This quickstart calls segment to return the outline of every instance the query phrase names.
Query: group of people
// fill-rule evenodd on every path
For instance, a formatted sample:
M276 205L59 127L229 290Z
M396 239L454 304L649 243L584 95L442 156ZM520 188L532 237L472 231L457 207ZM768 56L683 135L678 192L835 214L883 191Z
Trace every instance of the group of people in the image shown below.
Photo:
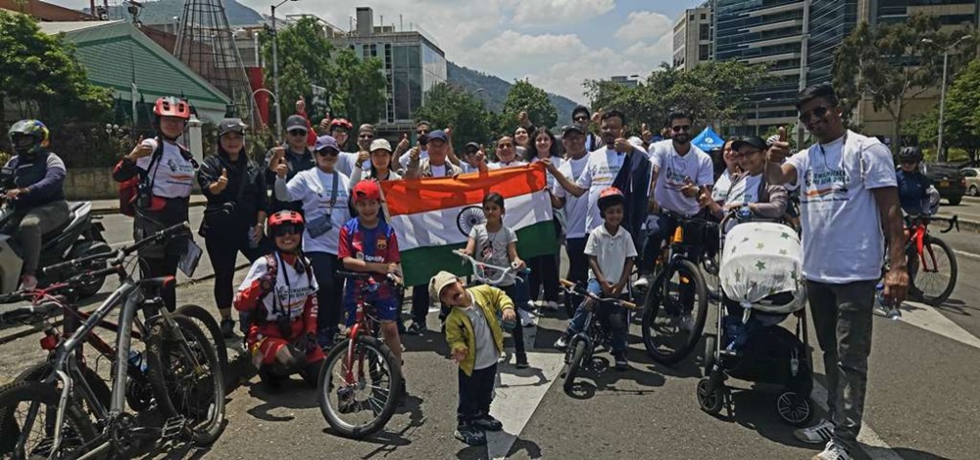
M616 109L593 114L584 106L573 110L573 123L556 132L532 125L523 113L513 136L499 138L488 155L480 143L470 142L459 157L453 149L451 129L435 130L429 122L418 122L415 147L404 136L394 148L368 124L355 128L347 119L325 119L317 136L305 114L291 115L284 124L285 142L270 149L263 160L249 159L245 149L245 124L234 118L219 123L215 153L200 164L178 142L192 110L185 100L163 97L154 104L155 138L141 140L115 167L112 177L121 182L135 181L134 239L186 220L195 179L207 201L200 232L215 271L214 296L224 335L236 335L232 309L237 309L249 351L270 385L294 372L308 376L353 319L355 282L336 277L338 269L371 273L379 283L401 278L397 236L387 220L381 181L438 177L544 163L558 233L569 262L566 277L603 297L618 297L630 287L634 266L641 275L632 286L645 284L662 247L681 217L719 218L734 208L766 220L785 221L792 195L798 196L808 297L827 372L829 418L796 433L802 441L827 444L816 459L847 459L854 455L863 409L875 292L887 246L892 264L883 279L886 300L896 304L904 300L910 285L904 257L902 206L932 206L928 181L916 168L922 152L903 149L898 173L888 148L876 139L845 129L836 95L828 84L803 90L797 104L800 120L817 142L792 156L783 137L730 139L715 158L690 143L695 119L679 111L668 116L665 140L628 136L626 115ZM404 328L398 289L378 289L370 300L378 307L385 342L401 360L400 333L425 334L429 302L436 300L444 307L441 317L450 351L460 366L457 438L471 445L486 443L483 430L500 430L500 423L488 413L505 329L515 337L516 367L527 367L519 310L558 308L559 259L552 254L524 261L516 251L516 234L502 223L507 204L500 194L490 193L482 200L486 222L473 228L464 252L492 265L531 266L530 278L499 286L466 287L456 276L443 272L412 290L411 326ZM48 134L42 123L22 122L10 129L18 186L6 193L22 216L16 222L29 254L39 247L43 228L67 217L62 189L66 167L47 147ZM142 276L175 275L178 261L193 242L190 235L139 249ZM616 368L627 369L625 313L606 307L599 313L609 323ZM240 252L253 263L245 280L237 289L233 285L235 261ZM555 345L560 348L582 327L583 316L577 313ZM36 283L37 258L28 254L22 285ZM162 295L168 308L176 304L172 287Z

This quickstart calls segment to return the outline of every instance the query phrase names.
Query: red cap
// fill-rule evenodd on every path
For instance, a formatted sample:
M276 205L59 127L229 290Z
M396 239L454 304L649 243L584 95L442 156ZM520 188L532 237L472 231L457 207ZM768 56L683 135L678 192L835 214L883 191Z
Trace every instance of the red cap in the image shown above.
M362 180L356 184L353 190L354 201L355 203L363 199L372 199L380 201L381 199L381 191L377 182L373 180Z

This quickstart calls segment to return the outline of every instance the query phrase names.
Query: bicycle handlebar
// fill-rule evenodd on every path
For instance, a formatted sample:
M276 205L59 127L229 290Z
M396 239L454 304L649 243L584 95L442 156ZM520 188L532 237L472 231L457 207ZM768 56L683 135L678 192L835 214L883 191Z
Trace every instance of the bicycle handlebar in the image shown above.
M452 252L470 263L473 270L473 277L479 281L489 285L497 285L509 278L512 280L516 279L518 270L514 264L508 267L501 267L481 262L460 250L455 250ZM487 270L494 271L500 273L498 276L492 278L486 275Z
M920 221L927 224L933 222L945 222L949 225L944 229L939 231L941 233L949 233L954 227L958 232L960 231L958 223L958 214L950 218L933 216L927 215L918 215L916 216L909 216L909 219L913 221Z
M635 309L639 307L635 303L620 299L614 298L604 298L590 292L581 284L564 279L560 279L559 282L567 291L580 295L588 297L603 303L610 303L630 309Z
M42 270L44 274L50 274L68 268L76 268L81 265L88 262L99 260L114 259L110 265L119 265L124 257L136 251L146 245L153 242L158 242L162 240L190 230L190 226L186 221L182 223L166 228L131 244L115 251L90 255L46 267ZM115 268L107 274L115 272Z
M338 270L337 273L338 275L349 278L362 279L372 279L375 273L363 272L358 272L343 270ZM398 280L396 275L391 273L385 274L385 281L393 285L399 285Z

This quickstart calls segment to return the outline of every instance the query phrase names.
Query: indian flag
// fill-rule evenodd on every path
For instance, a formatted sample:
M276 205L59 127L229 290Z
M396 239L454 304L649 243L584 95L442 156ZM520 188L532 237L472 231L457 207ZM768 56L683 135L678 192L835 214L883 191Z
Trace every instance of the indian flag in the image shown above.
M471 267L451 251L465 247L470 230L474 225L485 222L482 210L482 199L489 193L496 192L504 196L505 206L504 224L516 232L518 237L518 255L525 260L539 255L555 254L558 249L550 197L547 190L545 166L541 163L529 166L493 170L485 174L477 172L448 178L428 178L413 180L383 181L382 186L389 213L389 221L397 235L406 285L413 286L426 284L438 271L445 270L463 276L471 274Z

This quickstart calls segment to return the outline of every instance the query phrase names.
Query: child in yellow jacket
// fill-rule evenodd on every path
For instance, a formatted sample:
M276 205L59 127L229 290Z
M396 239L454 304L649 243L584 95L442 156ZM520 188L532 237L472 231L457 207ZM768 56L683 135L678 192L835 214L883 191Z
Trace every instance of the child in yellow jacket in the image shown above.
M446 319L446 338L453 357L458 364L459 399L455 437L468 445L475 446L486 444L485 430L498 431L502 429L502 423L489 414L494 388L498 358L503 348L503 334L497 316L499 312L505 323L516 324L516 317L513 301L500 289L485 285L466 289L455 275L442 271L433 277L429 284L430 297L438 299L443 306L452 308Z

